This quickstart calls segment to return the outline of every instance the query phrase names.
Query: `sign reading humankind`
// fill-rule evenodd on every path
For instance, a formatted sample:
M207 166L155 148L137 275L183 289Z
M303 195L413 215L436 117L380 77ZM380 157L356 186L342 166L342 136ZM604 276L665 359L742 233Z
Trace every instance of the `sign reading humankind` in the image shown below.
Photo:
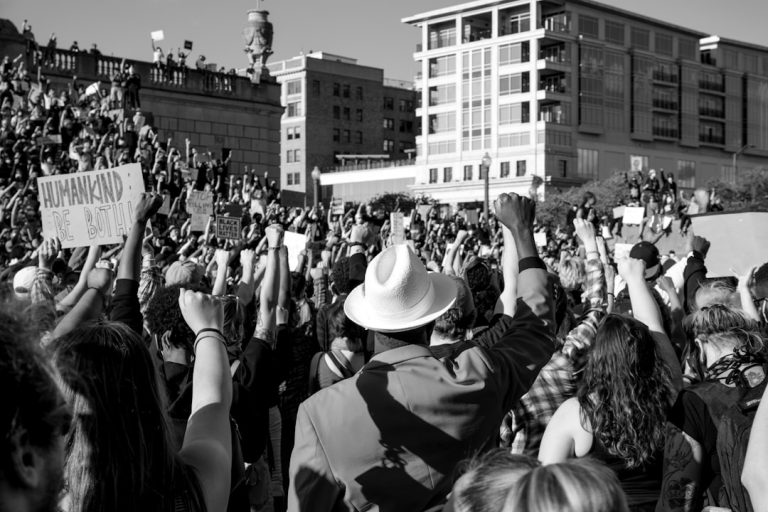
M87 246L96 243L103 245L123 242L123 236L128 234L134 222L134 209L145 189L140 164L131 164L109 169L37 178L42 221L43 233L46 238L58 237L63 248Z

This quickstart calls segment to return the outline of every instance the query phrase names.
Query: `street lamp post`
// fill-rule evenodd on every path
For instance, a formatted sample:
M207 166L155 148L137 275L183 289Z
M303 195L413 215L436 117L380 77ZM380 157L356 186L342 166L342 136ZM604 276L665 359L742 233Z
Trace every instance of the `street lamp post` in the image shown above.
M314 187L313 202L314 207L317 207L319 203L319 183L321 175L321 172L318 166L315 166L311 172L311 176L313 180Z
M737 173L737 160L738 156L748 149L755 147L754 145L750 144L746 144L741 148L733 154L732 161L732 166L734 174L734 180Z
M481 164L481 171L484 177L484 209L485 221L489 223L489 174L491 163L491 159L490 155L486 152L482 159Z

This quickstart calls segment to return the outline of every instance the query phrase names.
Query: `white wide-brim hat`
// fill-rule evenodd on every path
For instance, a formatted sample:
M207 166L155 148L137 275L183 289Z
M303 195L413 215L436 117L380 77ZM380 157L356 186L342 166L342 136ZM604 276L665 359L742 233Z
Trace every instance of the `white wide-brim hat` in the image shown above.
M407 244L398 244L388 248L373 259L367 268L364 283L352 290L345 301L344 310L347 317L357 324L367 329L384 333L408 331L425 325L436 319L452 307L456 299L457 291L456 286L449 276L438 273L430 273Z

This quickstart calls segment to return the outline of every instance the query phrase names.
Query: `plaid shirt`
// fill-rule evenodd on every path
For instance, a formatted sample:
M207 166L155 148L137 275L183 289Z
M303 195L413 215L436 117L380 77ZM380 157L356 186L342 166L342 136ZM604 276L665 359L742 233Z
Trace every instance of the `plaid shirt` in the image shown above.
M542 437L548 423L559 406L575 393L574 363L576 355L591 345L595 337L598 325L605 314L605 283L602 263L597 259L586 261L586 285L585 297L589 303L590 307L577 326L569 332L560 351L556 352L543 368L529 390L504 417L500 430L501 446L510 449L511 453L537 456Z
M157 290L161 287L162 277L162 273L155 263L154 257L150 256L144 256L140 276L140 280L138 293L138 297L142 312L144 311Z
M55 324L56 315L55 302L55 296L52 277L52 273L49 269L38 268L32 285L30 291L30 297L32 305L32 314L35 324L40 332L52 330Z

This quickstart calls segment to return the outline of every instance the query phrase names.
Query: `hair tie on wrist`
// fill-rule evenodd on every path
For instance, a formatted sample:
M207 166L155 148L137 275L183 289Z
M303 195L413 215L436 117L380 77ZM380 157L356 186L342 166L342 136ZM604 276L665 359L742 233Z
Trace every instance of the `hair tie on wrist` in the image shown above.
M207 332L211 332L217 334L223 338L224 338L224 334L218 329L214 328L204 328L202 329L196 333L195 337L197 338L198 337L202 334Z

